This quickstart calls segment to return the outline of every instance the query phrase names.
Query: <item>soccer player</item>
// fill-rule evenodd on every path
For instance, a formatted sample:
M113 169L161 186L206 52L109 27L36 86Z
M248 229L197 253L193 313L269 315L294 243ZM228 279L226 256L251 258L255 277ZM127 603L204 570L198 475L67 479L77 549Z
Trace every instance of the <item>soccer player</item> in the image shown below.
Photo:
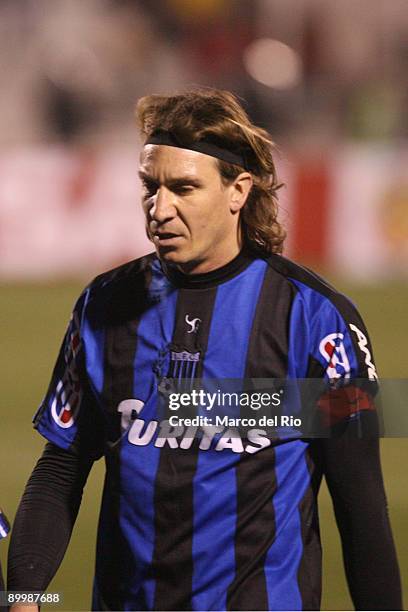
M172 96L149 96L138 101L137 114L144 141L140 167L147 232L157 252L98 276L83 292L75 306L47 394L35 418L35 427L49 441L29 481L16 516L9 557L9 590L45 590L63 558L80 504L82 491L93 461L105 455L106 474L98 535L93 610L319 610L321 594L321 556L317 496L323 474L328 482L342 541L346 574L354 605L359 609L402 609L400 579L388 516L380 465L378 435L360 436L361 426L376 418L368 392L378 379L365 325L350 302L315 275L281 256L284 234L278 220L277 191L279 187L269 134L252 124L237 100L228 92L205 89ZM332 435L319 438L300 436L269 436L260 428L249 429L243 437L228 427L170 425L165 390L177 388L177 380L242 379L320 379L341 396L340 409L337 401ZM360 400L356 407L341 390L356 379L355 392ZM323 415L327 416L327 396L319 400Z

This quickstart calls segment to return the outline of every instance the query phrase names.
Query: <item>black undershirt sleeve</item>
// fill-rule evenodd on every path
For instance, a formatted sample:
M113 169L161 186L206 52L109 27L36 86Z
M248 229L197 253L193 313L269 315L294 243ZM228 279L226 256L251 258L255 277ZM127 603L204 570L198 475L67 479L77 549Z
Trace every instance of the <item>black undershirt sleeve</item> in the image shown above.
M79 509L84 486L94 460L74 450L64 450L51 443L47 443L43 453L32 473L21 500L14 522L10 543L8 563L8 589L18 591L26 590L41 591L45 590L56 572L64 556Z
M336 519L341 537L345 569L350 592L356 610L402 610L402 600L400 576L388 513L381 468L378 435L371 434L361 438L352 423L338 436L320 441L323 455L323 468L328 486L333 502ZM369 415L372 420L376 415Z

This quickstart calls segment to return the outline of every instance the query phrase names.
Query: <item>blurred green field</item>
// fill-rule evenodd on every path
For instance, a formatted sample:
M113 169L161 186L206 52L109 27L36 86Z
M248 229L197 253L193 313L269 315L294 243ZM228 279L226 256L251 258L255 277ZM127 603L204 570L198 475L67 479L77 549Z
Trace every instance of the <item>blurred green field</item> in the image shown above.
M0 459L2 467L0 501L10 520L14 517L19 498L36 459L41 452L43 441L31 428L31 418L45 391L72 305L80 289L80 285L67 283L43 285L8 285L0 288L0 307L2 320L1 339L1 436ZM365 320L373 342L377 363L381 376L391 378L408 377L408 362L405 351L408 341L408 285L392 284L368 288L349 286L341 282L333 283L349 295L357 305ZM94 468L87 486L79 517L69 549L61 567L48 591L62 591L64 597L63 610L89 610L94 560L95 537L104 466L100 462ZM408 439L395 439L382 440L383 466L390 511L405 590L405 601L408 599L408 481L407 473L408 455ZM323 609L340 610L353 609L345 583L338 536L327 491L323 486L320 496L320 508L324 555L324 586ZM7 544L2 542L0 548L2 564L4 569Z

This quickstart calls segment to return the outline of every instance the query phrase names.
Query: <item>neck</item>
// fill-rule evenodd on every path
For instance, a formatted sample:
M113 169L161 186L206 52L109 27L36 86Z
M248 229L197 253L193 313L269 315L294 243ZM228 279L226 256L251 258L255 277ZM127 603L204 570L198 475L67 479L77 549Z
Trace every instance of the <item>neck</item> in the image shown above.
M184 274L200 274L210 272L222 267L234 259L241 251L241 247L237 244L235 248L228 250L228 252L212 257L211 260L205 259L201 261L193 261L183 264L179 264L175 267Z

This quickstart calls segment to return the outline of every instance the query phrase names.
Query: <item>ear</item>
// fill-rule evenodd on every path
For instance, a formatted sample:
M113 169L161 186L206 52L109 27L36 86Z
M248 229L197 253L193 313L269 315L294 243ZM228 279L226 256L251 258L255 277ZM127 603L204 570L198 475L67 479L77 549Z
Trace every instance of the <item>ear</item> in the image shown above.
M253 184L253 180L251 174L247 172L243 172L237 176L233 182L230 186L231 191L230 204L230 209L232 212L236 212L240 210L244 205L247 199Z

